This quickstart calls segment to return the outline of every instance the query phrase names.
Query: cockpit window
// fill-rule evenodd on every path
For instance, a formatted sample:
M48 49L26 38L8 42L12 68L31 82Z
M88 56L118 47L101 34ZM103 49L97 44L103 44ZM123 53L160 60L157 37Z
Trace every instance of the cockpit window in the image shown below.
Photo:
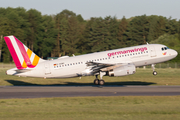
M162 51L169 49L168 47L162 47L162 49L161 47Z

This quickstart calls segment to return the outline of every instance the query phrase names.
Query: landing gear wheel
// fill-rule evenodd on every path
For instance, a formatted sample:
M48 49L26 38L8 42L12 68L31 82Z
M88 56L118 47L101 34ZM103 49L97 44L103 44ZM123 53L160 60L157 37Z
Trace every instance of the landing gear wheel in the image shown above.
M104 85L105 81L103 80L99 80L99 85Z
M153 75L157 75L157 72L155 71L153 71Z
M99 79L95 79L94 82L95 85L98 85L99 83Z

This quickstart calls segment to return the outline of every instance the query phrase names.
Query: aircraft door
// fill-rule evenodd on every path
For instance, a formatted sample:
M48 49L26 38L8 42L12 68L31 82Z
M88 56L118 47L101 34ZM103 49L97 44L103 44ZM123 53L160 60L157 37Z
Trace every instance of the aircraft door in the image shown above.
M150 51L151 57L156 57L156 52L154 46L150 46Z
M51 64L47 63L45 65L45 75L50 74L51 74L50 65Z

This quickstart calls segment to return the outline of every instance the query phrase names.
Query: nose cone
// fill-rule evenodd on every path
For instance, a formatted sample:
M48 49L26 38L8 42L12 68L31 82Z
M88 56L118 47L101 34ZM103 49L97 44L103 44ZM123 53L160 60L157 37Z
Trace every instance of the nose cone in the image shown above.
M170 55L172 58L172 59L176 57L178 54L178 52L174 50L171 50Z
M178 52L177 51L172 49L168 49L167 54L167 56L169 60L175 58L178 54ZM166 57L166 54L165 55Z
M173 53L173 54L175 58L178 54L178 52L174 50Z

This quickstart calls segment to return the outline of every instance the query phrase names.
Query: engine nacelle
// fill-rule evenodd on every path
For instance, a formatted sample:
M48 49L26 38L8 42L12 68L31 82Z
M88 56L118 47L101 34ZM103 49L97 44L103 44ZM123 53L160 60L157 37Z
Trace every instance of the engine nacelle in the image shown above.
M131 63L132 64L128 63L130 64L120 66L120 67L115 68L111 71L108 72L108 75L111 76L123 76L127 75L134 74L136 70L135 65Z

